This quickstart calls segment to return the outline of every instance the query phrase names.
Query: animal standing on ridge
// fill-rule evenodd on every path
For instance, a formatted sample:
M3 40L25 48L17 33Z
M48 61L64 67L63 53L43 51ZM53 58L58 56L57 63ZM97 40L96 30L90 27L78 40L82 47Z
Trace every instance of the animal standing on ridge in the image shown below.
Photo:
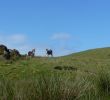
M34 48L33 50L28 52L28 56L30 57L34 57L35 56L35 52L36 50Z
M50 50L46 49L47 55L49 58L49 54L52 58L53 56L53 52L50 48Z

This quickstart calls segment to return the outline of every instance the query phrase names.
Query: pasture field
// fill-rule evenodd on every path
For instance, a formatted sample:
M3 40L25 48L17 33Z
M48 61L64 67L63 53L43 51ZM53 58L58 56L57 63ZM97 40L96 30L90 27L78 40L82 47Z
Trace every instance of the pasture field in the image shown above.
M90 50L73 54L67 56L51 58L41 57L37 57L29 59L22 59L24 58L14 61L8 61L0 60L0 100L110 100L110 48L100 48L102 49L98 49Z

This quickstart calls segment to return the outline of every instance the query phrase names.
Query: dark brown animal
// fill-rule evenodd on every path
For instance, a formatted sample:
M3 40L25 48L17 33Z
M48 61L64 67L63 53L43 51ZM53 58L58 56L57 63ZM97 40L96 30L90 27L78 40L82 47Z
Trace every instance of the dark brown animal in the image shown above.
M34 57L35 55L35 49L33 49L33 50L28 52L28 56L30 57Z

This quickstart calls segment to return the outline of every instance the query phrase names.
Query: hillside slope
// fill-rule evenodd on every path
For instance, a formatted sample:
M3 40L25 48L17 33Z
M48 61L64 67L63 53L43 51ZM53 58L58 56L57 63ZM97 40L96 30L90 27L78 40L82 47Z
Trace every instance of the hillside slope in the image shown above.
M77 67L81 69L89 70L97 72L96 71L100 68L110 69L110 49L109 47L107 48L101 48L89 50L77 53L72 54L64 57L59 58L61 61L61 59L65 61L63 61L64 63L65 64L66 64Z
M110 57L110 47L106 47L108 48L101 48L93 49L81 52L73 54L72 53L69 57L73 56L78 57L89 57L97 59L109 59Z
M38 57L30 59L21 59L12 63L8 62L6 62L0 61L0 75L7 76L5 77L16 78L14 79L21 77L30 77L34 75L36 75L41 72L48 72L55 71L60 70L58 69L56 70L55 67L60 67L61 72L62 71L67 72L68 68L70 68L70 70L68 71L73 71L71 68L81 70L79 71L86 72L97 73L99 69L103 69L102 68L109 70L110 68L110 48L103 48L99 49L89 50L86 51L73 54L64 57L54 58L48 58ZM64 66L66 70L61 70Z
M3 100L6 98L5 100L57 100L110 100L110 52L110 48L102 48L100 49L88 50L86 51L77 53L62 57L57 58L37 57L29 59L21 59L14 61L13 62L9 61L0 60L0 99Z

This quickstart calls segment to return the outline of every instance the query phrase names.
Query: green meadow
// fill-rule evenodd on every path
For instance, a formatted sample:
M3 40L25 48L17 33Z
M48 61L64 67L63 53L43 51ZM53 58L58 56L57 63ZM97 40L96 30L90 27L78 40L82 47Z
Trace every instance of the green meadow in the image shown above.
M72 54L67 56L57 57L50 57L52 58L44 57L37 57L31 58L25 59L27 58L21 58L14 61L9 60L9 61L1 59L0 62L0 100L110 100L110 48L102 48L98 49L88 50L86 51Z

